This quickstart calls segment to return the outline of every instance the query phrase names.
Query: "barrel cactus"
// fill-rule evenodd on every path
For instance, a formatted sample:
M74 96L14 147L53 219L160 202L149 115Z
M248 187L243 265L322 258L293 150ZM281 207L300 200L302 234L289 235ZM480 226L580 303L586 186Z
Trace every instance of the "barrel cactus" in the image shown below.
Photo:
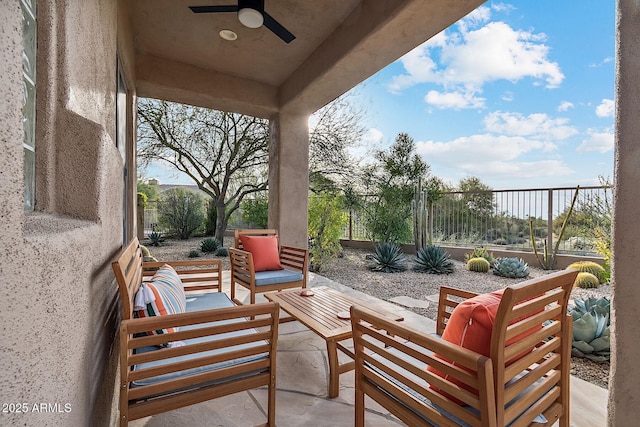
M493 270L494 274L500 276L510 278L526 278L529 274L529 269L528 265L525 261L520 258L514 257L505 257L496 259Z
M578 357L584 357L597 362L602 362L610 360L610 301L607 297L599 298L590 297L583 300L575 299L575 306L571 308L569 313L573 319L573 332L572 355Z
M490 264L488 260L482 257L477 257L467 260L467 268L469 271L480 272L488 272L490 268Z
M425 273L434 274L448 274L454 272L454 264L450 257L449 253L442 247L433 245L428 245L419 249L417 253L414 266L414 270Z
M582 272L589 273L593 275L598 279L599 283L604 283L606 275L605 270L602 266L595 262L591 261L578 261L569 265L566 269L576 269Z
M579 272L575 280L574 286L585 289L593 288L597 288L600 283L598 277L588 272Z
M489 262L490 266L494 261L494 258L493 253L488 251L487 248L483 247L477 247L471 252L465 253L465 261L467 262L472 259L480 257L485 259Z

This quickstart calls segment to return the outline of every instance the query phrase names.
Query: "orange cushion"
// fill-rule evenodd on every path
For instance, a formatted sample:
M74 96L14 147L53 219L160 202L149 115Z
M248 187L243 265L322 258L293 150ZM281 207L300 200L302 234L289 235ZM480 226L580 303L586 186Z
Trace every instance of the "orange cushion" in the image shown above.
M481 294L463 301L455 307L443 332L442 339L449 342L474 351L489 358L492 330L495 317L501 298L502 290L494 293ZM428 370L477 395L477 391L455 379L450 379L442 372L428 365ZM463 402L433 386L430 387L460 405L465 405Z
M273 270L279 270L283 269L279 257L278 243L277 236L253 236L241 235L239 237L244 250L249 252L253 255L254 268L255 272Z

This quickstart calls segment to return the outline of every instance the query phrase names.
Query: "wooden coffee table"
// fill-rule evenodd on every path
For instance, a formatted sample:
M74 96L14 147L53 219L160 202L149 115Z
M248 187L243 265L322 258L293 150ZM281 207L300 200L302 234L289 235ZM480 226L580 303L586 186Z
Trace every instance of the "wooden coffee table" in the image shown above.
M339 342L352 338L351 320L338 318L337 312L349 312L351 305L358 305L366 307L396 321L401 321L405 318L373 306L328 287L306 288L314 292L314 296L300 296L300 289L288 290L275 293L263 294L270 301L278 302L282 309L326 341L329 364L329 375L328 394L331 399L339 396L339 375L354 369L355 362L351 361L343 364L339 364L337 350L339 349L353 359L354 355L352 351Z

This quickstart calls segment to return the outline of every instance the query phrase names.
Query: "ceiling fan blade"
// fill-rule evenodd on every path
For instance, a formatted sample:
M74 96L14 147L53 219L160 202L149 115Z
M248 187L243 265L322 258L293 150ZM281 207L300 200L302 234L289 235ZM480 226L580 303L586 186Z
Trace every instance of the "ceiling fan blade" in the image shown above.
M193 13L206 13L227 12L238 12L238 5L223 5L221 6L189 6Z
M289 43L295 39L295 36L273 18L267 13L263 11L264 21L264 26L270 30L284 41L287 43Z

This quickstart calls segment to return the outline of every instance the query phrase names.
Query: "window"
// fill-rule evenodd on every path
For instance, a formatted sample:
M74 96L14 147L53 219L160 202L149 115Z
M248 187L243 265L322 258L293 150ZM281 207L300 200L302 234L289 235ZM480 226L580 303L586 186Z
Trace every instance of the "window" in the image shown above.
M36 57L37 45L36 22L36 0L20 0L23 19L23 90L23 129L24 137L23 141L24 155L24 181L25 185L24 198L24 211L30 211L34 210L35 198L35 133L36 111Z

